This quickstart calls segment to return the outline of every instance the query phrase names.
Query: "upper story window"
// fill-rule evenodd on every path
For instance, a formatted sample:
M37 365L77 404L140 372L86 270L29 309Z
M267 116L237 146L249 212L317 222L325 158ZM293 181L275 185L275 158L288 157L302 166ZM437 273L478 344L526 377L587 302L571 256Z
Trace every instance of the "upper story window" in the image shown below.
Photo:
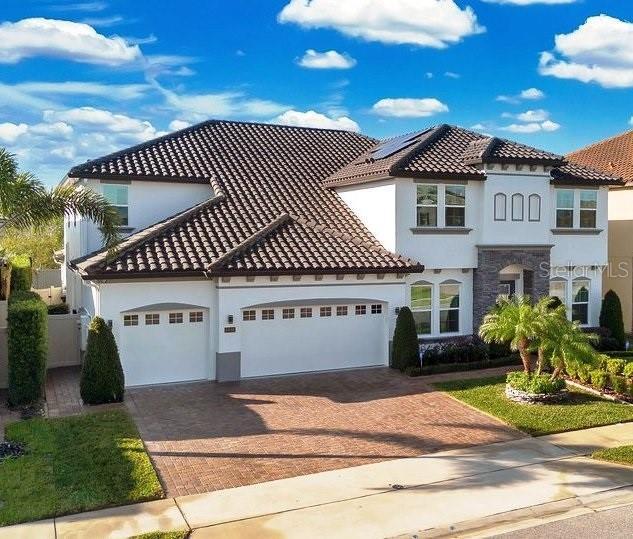
M438 185L417 185L417 226L422 227L437 227L438 190Z
M569 189L560 189L556 191L556 228L573 228L574 198L574 191Z
M494 196L494 221L506 221L506 214L507 196L503 193L496 193Z
M120 217L121 225L126 226L129 224L128 215L128 186L120 184L105 184L102 186L104 199L105 198L117 211Z
M580 228L596 228L597 198L597 190L580 190L580 218L579 222Z
M533 222L540 221L541 207L541 197L537 194L530 194L528 198L528 220Z
M465 226L465 201L466 197L465 186L461 185L447 185L445 189L445 226L461 227Z
M511 199L512 203L512 221L524 221L524 198L522 194L516 193L513 194Z

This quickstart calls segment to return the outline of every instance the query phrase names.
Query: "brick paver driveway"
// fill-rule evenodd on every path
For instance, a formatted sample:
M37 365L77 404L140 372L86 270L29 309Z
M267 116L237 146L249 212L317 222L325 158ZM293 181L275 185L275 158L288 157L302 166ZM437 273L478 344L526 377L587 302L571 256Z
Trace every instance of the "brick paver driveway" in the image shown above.
M420 379L410 379L388 369L369 369L356 371L251 380L231 384L197 383L133 389L126 392L126 401L170 496L198 493L322 471L417 455L439 450L510 440L522 436L518 432L439 393L428 390Z

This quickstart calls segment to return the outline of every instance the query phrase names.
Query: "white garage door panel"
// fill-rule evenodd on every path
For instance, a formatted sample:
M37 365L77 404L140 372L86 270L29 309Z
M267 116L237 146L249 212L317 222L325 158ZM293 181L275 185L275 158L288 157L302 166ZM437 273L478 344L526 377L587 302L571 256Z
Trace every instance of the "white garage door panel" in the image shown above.
M160 312L160 325L145 325L145 313L139 313L139 326L121 326L121 340L120 351L126 386L144 385L205 379L209 377L208 330L208 311L204 311L203 322L195 323L189 322L189 314L185 310L182 324L169 324L169 312Z
M261 320L259 311L257 321L242 321L242 338L241 377L249 377L383 365L387 364L388 350L386 324L385 316L368 314L356 317L351 306L349 316L320 317L318 308L314 309L313 318L298 318L300 309L296 309L296 318L287 320L281 319L281 309L275 309L275 320Z

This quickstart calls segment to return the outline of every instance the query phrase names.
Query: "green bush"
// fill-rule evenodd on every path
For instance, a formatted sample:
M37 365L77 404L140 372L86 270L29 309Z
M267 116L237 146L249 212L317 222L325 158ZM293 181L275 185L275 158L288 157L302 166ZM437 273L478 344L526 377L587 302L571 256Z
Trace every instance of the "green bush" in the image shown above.
M592 370L591 373L591 383L596 389L600 390L604 390L607 384L608 378L607 373L603 370Z
M442 364L478 362L489 360L488 346L480 340L461 339L440 344L432 345L425 349L422 355L422 365L426 366Z
M408 367L420 367L420 360L419 343L414 318L410 309L406 306L401 308L398 314L393 339L393 344L391 366L403 372Z
M585 365L580 365L578 368L578 378L581 383L586 384L590 382L591 378L591 373L589 367Z
M14 406L34 403L43 397L43 389L45 380L48 345L47 314L46 305L36 293L25 291L17 291L10 296L7 319L8 333L8 362L9 386L8 395L9 403Z
M613 290L609 290L605 295L602 303L599 321L601 327L607 328L610 332L611 336L617 343L620 349L624 349L625 340L625 336L621 303L619 297Z
M405 368L404 373L405 374L410 377L417 377L422 375L422 371L421 367L409 366Z
M627 363L622 374L626 377L630 379L633 379L633 362L627 362Z
M627 394L628 390L628 386L626 378L622 376L612 375L610 378L610 384L613 391L619 394Z
M579 366L577 363L573 362L569 362L569 363L565 365L565 370L568 376L573 379L577 379L578 377L578 372Z
M519 356L515 354L505 357L485 360L483 361L463 363L442 364L434 365L422 365L422 375L439 374L453 372L467 371L513 365L520 365L521 363Z
M28 291L31 289L32 279L32 270L30 258L26 256L16 256L11 259L11 275L10 279L11 283L11 291Z
M550 376L543 374L539 375L535 374L529 374L522 371L509 373L506 380L511 387L517 390L534 394L554 394L566 388L565 381L559 378L552 380Z
M64 303L60 303L58 304L49 305L48 308L48 314L53 315L64 314L68 314L69 312L69 308L68 304Z
M617 358L612 358L607 360L606 364L606 368L607 372L613 375L622 375L627 362L625 360Z
M93 317L89 327L86 354L81 373L80 386L80 392L83 401L88 404L98 404L122 401L124 392L124 376L115 340L110 328L101 317Z

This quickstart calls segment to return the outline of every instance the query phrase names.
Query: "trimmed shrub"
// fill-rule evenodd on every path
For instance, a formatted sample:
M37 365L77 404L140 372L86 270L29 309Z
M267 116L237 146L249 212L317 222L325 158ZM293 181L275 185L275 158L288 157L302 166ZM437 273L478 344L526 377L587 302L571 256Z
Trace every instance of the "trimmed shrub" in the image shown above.
M627 362L627 363L624 369L623 374L626 378L633 379L633 362Z
M611 358L606 361L606 371L612 375L622 375L626 365L626 361L622 359L616 358Z
M69 312L69 308L68 304L64 303L58 303L60 304L49 305L48 308L48 314L51 315L68 314Z
M422 371L421 367L409 366L405 368L404 373L405 374L410 377L417 377L422 375Z
M559 307L563 305L563 303L559 297L557 296L551 296L549 297L550 301L549 306L548 306L550 310L554 310Z
M528 393L537 394L551 394L559 392L566 388L565 381L559 378L552 380L550 376L545 374L539 375L526 373L522 371L509 373L506 380L509 385L514 389Z
M36 293L25 291L16 291L9 298L7 322L8 330L8 363L9 385L8 396L9 404L15 406L35 403L43 397L43 390L45 379L48 348L47 311L45 304Z
M602 370L593 370L590 374L592 386L599 390L604 390L607 384L608 376L606 372Z
M627 393L628 387L627 381L625 377L621 376L612 375L610 378L610 384L614 392L625 395Z
M478 339L461 339L440 344L432 345L425 349L422 355L422 365L427 366L443 364L466 363L487 361L490 357L487 345Z
M488 344L488 355L490 359L504 358L513 354L508 343L498 343L494 342Z
M619 297L613 290L609 290L605 295L602 302L599 320L600 326L609 329L611 336L617 343L619 349L623 349L625 344L625 336L622 311L621 303Z
M578 378L580 382L584 384L588 384L590 382L591 378L591 373L589 368L588 367L584 365L580 365L578 368Z
M413 315L410 309L406 306L401 308L398 315L394 332L391 366L403 372L408 367L420 367L420 357L419 344L415 322Z
M441 364L435 365L422 365L422 375L440 374L444 373L466 371L513 365L521 365L520 358L516 355L499 358L491 359L483 361L466 363Z
M32 270L30 258L26 256L16 256L11 259L11 275L10 279L12 292L17 291L28 291L31 289L32 279Z
M86 354L81 373L80 390L82 400L88 404L98 404L123 401L124 391L124 376L115 340L110 328L102 317L93 317L89 327Z

